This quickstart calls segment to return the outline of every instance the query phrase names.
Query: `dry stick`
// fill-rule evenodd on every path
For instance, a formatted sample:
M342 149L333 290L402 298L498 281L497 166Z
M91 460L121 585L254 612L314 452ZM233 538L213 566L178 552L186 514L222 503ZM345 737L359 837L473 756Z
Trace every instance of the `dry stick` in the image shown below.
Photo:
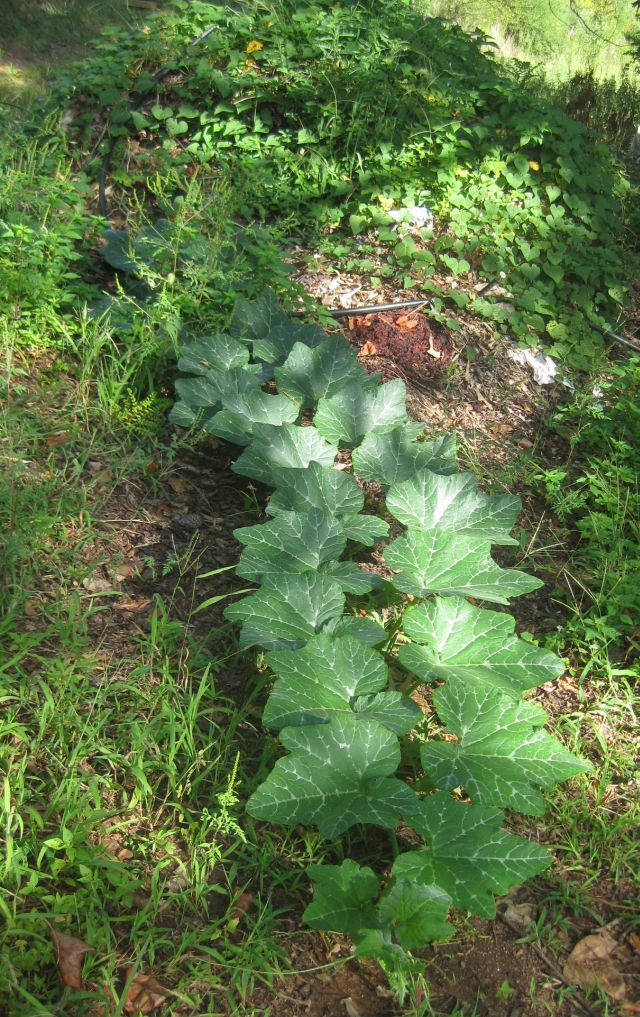
M535 942L532 942L526 945L530 945L543 962L558 979L565 985L574 990L575 996L575 1003L590 1017L599 1017L598 1013L590 1006L577 987L571 984L565 977L562 970L552 957ZM498 917L507 928L519 937L522 935L522 930L513 925L504 915L498 912Z

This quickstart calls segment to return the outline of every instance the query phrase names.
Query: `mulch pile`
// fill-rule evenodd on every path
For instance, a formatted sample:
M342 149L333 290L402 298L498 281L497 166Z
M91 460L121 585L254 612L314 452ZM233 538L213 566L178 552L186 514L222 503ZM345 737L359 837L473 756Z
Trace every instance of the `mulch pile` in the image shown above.
M420 377L430 377L438 374L451 363L454 351L445 329L428 319L418 308L398 312L382 312L349 318L346 336L351 343L359 348L361 357L372 357L388 359L403 373L414 374Z

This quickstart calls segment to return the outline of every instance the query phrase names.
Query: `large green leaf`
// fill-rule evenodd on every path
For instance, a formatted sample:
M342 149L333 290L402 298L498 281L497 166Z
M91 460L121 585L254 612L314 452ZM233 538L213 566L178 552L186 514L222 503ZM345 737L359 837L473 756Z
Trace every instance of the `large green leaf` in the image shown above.
M353 562L331 561L321 566L320 570L321 574L328 576L338 582L345 593L350 593L358 595L362 595L379 588L384 584L384 580L374 572L361 568Z
M430 441L415 442L416 433L413 425L409 427L398 427L386 434L375 433L367 435L359 447L354 451L352 459L355 472L364 481L377 482L387 486L407 479L420 469L428 469L438 473L451 474L456 472L456 445L454 436L446 435Z
M255 358L275 367L284 364L294 347L299 343L311 348L324 345L326 341L326 333L320 328L290 321L285 327L273 329L270 334L253 344L253 354Z
M496 913L494 895L501 895L547 868L551 860L547 851L539 845L510 834L502 829L503 813L497 809L454 802L447 792L438 792L421 803L410 819L411 827L426 840L426 848L401 854L394 864L392 872L395 877L417 884L437 885L450 895L455 905L483 917L492 918Z
M254 364L227 370L210 370L205 374L187 377L178 377L175 382L175 387L178 394L190 407L216 409L227 403L233 407L233 402L242 396L260 391L259 367Z
M241 297L236 301L230 328L232 335L256 341L268 337L275 328L285 328L292 323L281 307L274 292L270 289L265 289L256 300L251 300Z
M547 716L539 706L526 703L517 703L485 687L448 684L436 690L433 697L435 708L447 729L458 737L458 742L430 742L421 747L421 761L431 781L438 787L449 791L461 785L473 801L483 805L495 805L539 816L545 811L545 801L538 788L550 788L560 781L590 769L587 763L575 757L542 728Z
M351 635L358 639L366 645L374 647L386 642L389 637L385 629L371 618L357 615L345 615L328 622L324 630L327 635L337 636Z
M195 409L205 408L210 409L220 408L220 392L211 371L206 375L191 377L178 377L175 381L175 389L181 401L189 407Z
M361 930L375 926L377 918L374 902L379 892L379 880L369 867L362 867L352 859L346 859L339 865L310 865L306 871L315 884L313 902L306 908L302 920L311 927L346 934L355 939Z
M409 527L414 526L427 530L437 529L463 535L473 535L493 543L506 545L518 543L509 534L520 512L521 504L520 499L510 496L485 496L477 490L475 478L470 474L461 473L448 476L442 476L428 470L419 470L408 480L395 484L388 492L386 502L388 510L401 522Z
M281 512L272 520L263 524L236 529L233 536L246 547L236 571L243 578L255 579L265 575L281 575L317 571L322 563L339 558L347 544L339 523L334 517L320 510L316 509L305 513Z
M181 427L192 427L199 422L203 411L195 411L182 400L177 400L174 404L169 414L169 420L174 424Z
M200 337L196 340L183 346L177 366L179 371L186 374L207 375L209 371L229 370L247 364L249 360L249 350L247 345L230 336L223 334L215 334L208 336Z
M259 390L246 394L234 396L222 396L224 409L218 412L203 424L203 429L237 445L247 445L251 440L256 424L270 424L276 426L286 423L293 423L299 414L296 405L284 396L272 395Z
M451 902L450 896L438 886L431 886L400 880L380 899L378 906L378 923L383 929L388 930L399 945L408 950L421 948L430 942L450 939L455 929L446 919Z
M346 715L331 719L327 724L285 728L281 733L281 741L291 754L278 761L266 780L249 799L246 810L256 818L292 826L297 824L316 825L323 836L333 838L355 824L367 823L394 828L400 813L411 814L416 804L415 794L407 784L392 776L401 761L397 737L372 718L361 719Z
M474 536L464 536L435 530L431 531L409 531L406 537L397 538L386 550L384 556L387 566L401 573L393 578L393 583L398 590L422 597L434 592L466 595L506 605L510 597L530 592L542 585L540 581L517 570L500 568L490 557L490 543Z
M370 380L359 363L355 351L340 334L325 336L325 342L313 348L301 342L295 344L283 366L276 369L275 378L278 390L295 399L305 407L314 407L321 398L331 395L350 381L355 382L362 386Z
M560 658L518 638L514 633L515 621L511 615L473 606L462 597L437 597L406 612L403 619L403 632L416 642L401 647L399 655L402 664L424 681L432 682L440 678L462 684L481 681L519 700L522 691L554 679L563 673L564 665Z
M339 585L330 579L313 573L298 575L266 577L260 590L225 609L225 617L234 622L243 623L240 641L242 647L257 644L267 649L301 646L331 620L341 618L344 607L344 595Z
M364 504L364 497L352 474L312 461L307 469L272 469L272 482L277 488L268 502L267 511L270 516L285 510L306 511L313 509L321 509L339 518L345 536L349 539L368 546L373 545L387 535L389 527L385 521L375 516L359 514Z
M403 380L394 380L374 390L364 387L361 381L349 382L332 395L319 401L313 424L322 435L334 444L353 446L359 443L364 435L392 430L399 425L408 424L406 409L406 390Z
M278 677L266 705L263 720L266 725L277 729L326 722L330 717L348 714L364 718L372 716L395 734L405 734L421 720L421 711L412 700L398 692L384 692L388 678L387 668L381 655L352 636L333 638L323 634L311 638L304 648L294 651L275 651L267 654L267 663Z
M328 444L313 427L298 427L291 424L286 424L279 427L270 425L259 425L254 428L254 439L250 446L244 451L232 467L235 472L245 475L269 485L273 482L273 470L283 468L307 468L312 461L331 466L336 456L336 449Z
M357 946L356 956L374 956L395 966L407 957L403 951L424 946L429 942L449 938L453 928L445 921L451 899L439 887L415 886L400 880L375 903L379 890L378 879L370 868L361 866L351 859L345 859L340 866L310 865L306 871L315 884L313 900L304 913L303 920L313 928L319 928L349 935Z
M305 512L314 509L320 509L336 516L353 515L361 511L364 504L364 497L352 474L317 462L311 462L307 468L289 469L272 469L272 479L276 489L270 498L267 508L268 514L273 515L281 511L298 511Z
M313 347L324 344L326 340L326 333L317 326L310 326L290 319L281 308L273 291L267 289L253 302L241 297L236 304L231 324L231 331L233 335L253 341L253 356L258 360L274 365L283 363L297 342Z

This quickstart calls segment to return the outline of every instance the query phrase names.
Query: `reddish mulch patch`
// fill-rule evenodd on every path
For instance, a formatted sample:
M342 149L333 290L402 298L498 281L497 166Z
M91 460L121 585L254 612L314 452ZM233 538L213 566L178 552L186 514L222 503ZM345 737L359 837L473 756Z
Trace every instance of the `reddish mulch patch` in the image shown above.
M451 363L454 350L444 328L432 322L416 308L400 312L384 312L349 318L346 336L351 343L359 347L361 357L378 357L390 359L402 370L422 376L432 376L438 374Z

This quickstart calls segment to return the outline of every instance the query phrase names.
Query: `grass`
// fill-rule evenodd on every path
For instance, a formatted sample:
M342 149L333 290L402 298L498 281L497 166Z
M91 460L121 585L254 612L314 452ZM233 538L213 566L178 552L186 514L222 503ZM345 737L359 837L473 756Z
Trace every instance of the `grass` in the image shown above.
M96 638L96 625L124 595L93 586L96 543L102 560L118 561L99 518L114 486L140 479L146 457L116 441L110 433L82 429L59 445L61 428L67 435L78 383L71 375L52 383L45 359L24 386L27 373L18 356L7 379L10 399L4 431L12 443L3 445L3 520L9 534L3 639L7 652L1 675L2 723L3 931L1 935L0 995L11 1002L11 1014L29 1014L58 992L49 928L62 928L89 941L94 949L84 970L88 992L66 994L67 1012L84 1013L91 1000L122 998L122 972L129 956L140 966L162 967L173 1000L199 1007L205 999L241 999L259 979L272 979L286 960L270 895L279 881L286 895L294 894L306 848L292 837L286 865L278 860L280 846L241 823L241 799L254 782L255 707L250 696L239 706L224 690L224 674L235 648L213 632L214 652L189 635L190 622L171 617L168 607L174 595L190 601L199 555L185 555L165 578L167 605L158 594L145 616L146 624L131 625L122 644L111 628ZM88 460L108 457L112 474L106 488L82 479ZM249 885L251 900L239 911L236 904ZM167 493L161 481L155 498Z
M165 424L176 348L184 329L220 329L237 294L253 292L276 274L281 289L294 294L278 244L289 226L238 233L253 182L225 167L160 167L137 202L125 173L116 184L132 204L127 226L135 244L159 211L169 224L133 278L115 275L99 254L102 226L94 214L92 179L54 128L54 117L33 133L33 121L16 133L17 153L3 149L0 206L3 241L0 519L5 536L0 629L5 651L0 677L1 869L0 998L11 1017L122 1012L138 972L156 973L169 1014L266 1014L269 1006L251 1001L257 986L281 992L307 891L304 868L333 849L313 833L257 827L243 814L243 804L276 751L259 733L259 681L252 694L230 627L203 628L193 610L207 594L198 579L207 553L200 537L132 554L121 532L133 529L140 544L193 477L183 462L204 454L192 435L180 443ZM584 411L569 462L526 457L511 465L509 485L544 498L557 519L558 540L529 550L538 572L558 573L557 594L568 608L566 626L547 640L568 659L568 675L553 724L569 745L594 760L595 771L552 798L543 834L555 852L553 872L531 890L539 905L538 940L554 952L613 917L627 924L637 883L637 628L627 564L637 549L637 485L629 437L619 430L631 413L620 395L637 381L637 366L621 363L604 371L615 413ZM33 5L11 44L23 65L5 60L0 96L21 106L41 90L68 39L79 50L99 25L140 17L140 11L114 3ZM49 928L64 930L89 943L82 990L61 987ZM106 289L123 318L115 327L78 309ZM355 168L373 110L354 108L348 154ZM355 241L340 231L327 203L322 241L331 256L340 241L354 258ZM407 1005L406 1013L432 1013L425 1001ZM157 587L144 607L143 575ZM602 541L601 515L614 521ZM574 428L571 410L556 426ZM15 10L3 8L1 28ZM212 508L202 494L197 510ZM417 999L418 979L406 998Z

